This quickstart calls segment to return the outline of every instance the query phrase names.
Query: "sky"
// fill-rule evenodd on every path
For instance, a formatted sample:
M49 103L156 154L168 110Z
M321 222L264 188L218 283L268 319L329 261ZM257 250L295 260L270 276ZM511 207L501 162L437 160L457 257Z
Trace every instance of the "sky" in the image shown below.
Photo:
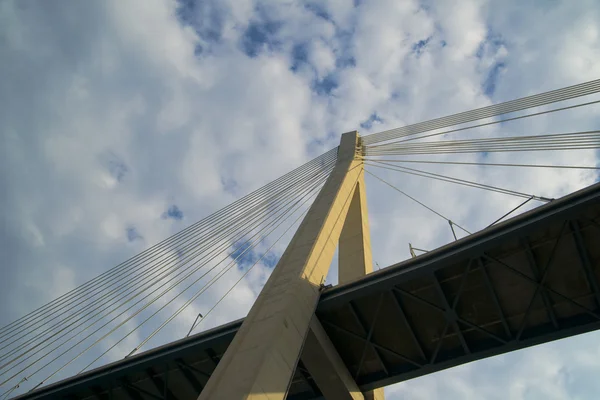
M335 0L327 1L223 0L100 0L84 1L0 0L0 255L0 326L8 323L335 146L343 132L357 130L364 135L594 79L600 78L600 3L594 0L500 1ZM600 390L600 335L593 333L477 362L388 387L387 398L589 399ZM374 261L382 268L409 257L408 244L430 250L452 239L448 224L373 179L367 179ZM521 199L370 169L472 231L481 229L520 203ZM558 197L598 181L594 172L496 169L453 166L426 169L548 197ZM452 138L569 132L597 128L599 120L597 105L462 133ZM227 298L202 329L244 316L275 263L269 256ZM585 152L467 155L453 160L597 165L597 153ZM229 274L214 292L199 298L152 346L184 336L195 316L237 280L244 268L240 267ZM117 348L113 360L126 353L144 337L139 331ZM334 270L327 281L336 283Z

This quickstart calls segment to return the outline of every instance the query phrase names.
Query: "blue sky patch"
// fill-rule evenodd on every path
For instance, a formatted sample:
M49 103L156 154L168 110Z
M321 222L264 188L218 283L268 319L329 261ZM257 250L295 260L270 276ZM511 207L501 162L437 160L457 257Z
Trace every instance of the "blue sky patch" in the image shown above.
M243 265L249 264L253 264L256 260L253 254L253 250L248 250L251 246L251 242L241 240L233 245L234 250L231 254L231 258L235 260L238 264L238 268L243 269Z
M126 232L127 238L129 242L132 242L139 239L142 240L143 238L143 236L137 231L135 227L128 227L126 230Z
M486 41L482 41L484 42L481 42L476 51L475 55L478 59L482 59L484 55L486 48Z
M343 54L337 58L336 59L336 67L339 68L351 68L356 66L356 61L355 57L352 56L347 54Z
M185 25L193 25L194 21L194 17L196 9L196 0L178 0L178 5L176 10L176 14L180 22Z
M333 74L330 74L321 80L315 80L313 84L313 90L319 95L330 95L332 91L338 87L338 83L337 80Z
M117 181L122 182L123 179L128 171L128 167L122 162L117 160L113 160L109 161L109 167L108 167L111 174Z
M221 177L221 184L224 190L229 193L236 195L238 194L239 185L238 184L233 178L229 177L230 178Z
M293 46L291 54L292 59L292 63L291 70L295 72L299 69L300 65L308 63L308 51L306 43L301 43Z
M506 45L506 43L503 39L501 35L491 32L493 31L488 31L487 35L485 40L481 42L475 54L477 58L481 59L487 54L495 54L501 47Z
M182 25L192 27L201 38L208 42L217 42L221 39L225 16L222 9L217 8L218 2L212 3L208 1L190 0L178 0L178 5L176 11L176 16ZM200 46L196 46L193 53L197 56L204 52L205 49Z
M275 37L282 24L274 21L267 21L255 22L257 21L250 23L243 35L241 41L242 48L249 57L255 57L265 49L271 50L277 47L279 43Z
M317 16L323 19L330 21L331 17L327 11L323 6L321 2L313 2L305 5L305 8L310 11Z
M164 219L182 220L184 216L183 212L181 211L177 205L173 205L169 207L167 211L162 214L161 218Z
M394 90L390 95L390 100L397 101L405 101L408 99L407 94L399 90Z
M420 40L414 44L413 43L412 49L413 53L417 55L418 56L424 52L427 45L430 41L432 37L429 37L423 40Z
M360 122L360 127L364 129L370 129L373 125L375 123L383 123L383 119L382 119L375 113L373 113L367 120L361 123Z
M497 83L499 76L505 68L505 65L502 61L493 65L490 69L482 85L483 90L485 94L489 97L493 96L495 92Z
M251 242L244 241L240 241L234 245L234 251L231 255L232 259L236 260L238 269L245 270L251 267L262 257L261 263L270 268L274 268L276 265L280 257L270 252L263 256L264 253L256 251L255 249L250 249L251 245Z
M262 263L269 268L274 268L281 257L277 255L271 252L270 252L263 257Z
M355 50L354 45L355 26L346 27L345 29L342 29L338 26L336 26L336 31L335 35L339 46L338 50L336 52L336 68L347 68L356 66L356 60L353 54L354 50Z
M107 151L99 154L99 161L103 168L107 170L109 174L119 182L122 182L129 171L128 167L122 159L115 152L111 151Z

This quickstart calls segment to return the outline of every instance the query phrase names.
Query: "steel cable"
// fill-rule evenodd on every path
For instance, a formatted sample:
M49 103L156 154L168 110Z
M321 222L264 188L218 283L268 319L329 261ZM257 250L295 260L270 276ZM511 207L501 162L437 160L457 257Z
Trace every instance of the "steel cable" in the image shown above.
M434 133L417 137L412 137L407 139L399 140L389 143L402 143L432 137L467 130L487 126L508 122L527 118L551 113L563 111L576 108L600 103L600 100L593 101L549 110L548 110L505 119L459 128L441 132ZM386 145L387 143L369 146L375 148Z
M66 326L64 329L56 333L59 333L68 328L73 333L73 329L88 321L94 317L95 316L91 316L91 317L87 319L82 323L74 327L71 325ZM246 227L247 223L243 224L238 230L242 230L240 231L245 232L247 231ZM150 287L160 283L160 282L155 280L150 282L151 283ZM129 301L133 300L137 295L137 294L128 299L128 301L121 305L119 307L126 304ZM217 237L216 239L212 238L214 243L218 243L222 237L221 238ZM58 340L55 340L49 343L46 343L46 347L52 344ZM98 322L101 320L97 320L86 328L86 329ZM187 262L182 262L180 267L186 264L188 262L186 261ZM102 311L107 309L108 307L109 306L105 306ZM294 197L295 192L289 195ZM113 311L111 311L106 315L110 315ZM8 371L4 371L0 376L7 372ZM199 253L202 251L197 251L194 253ZM190 260L194 259L190 256ZM64 344L68 342L68 340L63 343ZM143 295L143 292L138 293ZM59 337L59 338L64 337L64 335ZM224 246L227 248L228 244ZM188 268L183 271L190 269ZM36 354L40 351L37 352L33 354ZM29 359L30 357L26 358ZM264 211L264 206L263 209ZM193 263L192 266L194 265ZM57 348L53 349L54 350Z
M460 185L467 186L500 193L510 195L527 199L532 198L539 201L548 202L553 201L551 199L540 196L533 195L494 186L466 180L433 173L416 169L412 169L407 167L399 167L397 166L375 161L374 163L367 163L371 166L408 174L443 181Z
M173 287L173 285L168 289L164 290L161 294L156 296L152 301L148 303L141 309L137 311L119 324L118 326L112 328L110 332L109 332L89 346L51 375L35 387L38 387L91 348L134 317L156 300L164 295ZM134 329L130 331L127 335L112 346L84 368L83 371L104 355L132 333L144 323L154 316L176 298L187 290L213 270L225 260L236 252L236 249L208 271L198 278L177 295L148 318L144 322ZM29 378L66 353L66 352L58 356L53 360L47 363L32 374L27 377ZM243 256L247 251L255 247L258 242L255 243L246 248L241 254L236 257L236 260ZM255 234L253 237L257 236L265 227ZM80 341L71 348L73 348L82 342ZM316 187L308 187L313 190ZM271 226L276 220L267 226ZM289 211L288 208L285 212Z
M328 171L325 172L328 173ZM136 302L136 304L137 304L137 303ZM130 308L131 310L131 307ZM21 370L21 372L22 372L22 371Z
M152 275L147 275L147 271L143 271L142 274L144 274L144 279L148 280L152 278ZM78 314L74 314L74 315L67 319L67 320L59 322L62 323L66 322L69 320L73 317L77 315ZM204 248L200 248L195 251L195 254L199 253ZM160 264L156 266L158 267L167 268L168 266L163 265L161 266ZM206 236L209 237L212 235L214 235L213 232L208 232L210 233ZM52 328L56 327L56 325L54 325L54 326L47 329L47 331L51 329ZM332 168L331 164L328 165L326 164L327 167ZM173 259L178 258L174 255L175 256L171 257ZM285 189L288 190L291 186ZM212 239L214 239L214 236L212 236ZM45 338L46 341L49 338ZM263 211L261 210L259 209L259 211ZM268 201L268 198L267 200L264 201ZM0 367L1 369L3 366ZM240 222L239 219L238 222ZM206 238L201 238L204 239Z
M37 309L5 326L0 329L0 338L2 338L16 327L26 323L30 319L40 315L47 316L47 309L55 306L77 294L89 286L95 284L137 260L146 256L153 251L168 244L182 236L186 235L202 224L210 224L217 217L228 214L231 210L243 204L248 200L277 184L288 179L309 166L322 164L326 158L337 158L337 147L314 159L251 193L201 220L153 246L145 251L140 253L111 269L61 296L47 304Z
M457 140L426 142L403 144L392 144L374 149L367 147L364 156L400 155L458 153L470 152L517 151L562 150L586 148L600 148L600 131L588 131L586 132L578 132L531 136L519 136L481 139Z
M291 196L295 195L293 194L293 193L289 195ZM130 306L130 308L125 311L127 311L132 308ZM2 375L6 373L6 371L2 373ZM53 352L56 348L52 350ZM40 360L39 359L37 360L36 361L36 362ZM145 298L148 296L143 297ZM140 302L138 301L139 302L135 304L137 304ZM68 340L70 340L69 338ZM192 264L192 266L193 266L193 265ZM189 267L188 268L189 270ZM186 268L186 270L187 270L187 269ZM184 271L185 271L185 270L184 269ZM188 275L189 277L189 274ZM187 277L186 276L186 278L187 278ZM171 278L171 280L172 280L172 279ZM170 280L169 279L169 281L170 281ZM114 318L113 319L114 321ZM112 321L112 320L111 319L111 321ZM97 320L97 322L98 322L98 321ZM28 365L28 367L29 367L29 366ZM11 367L11 369L12 369L12 368ZM22 371L21 370L21 372L22 372Z
M203 293L209 288L221 277L232 268L236 264L231 261L227 268L223 271L204 287L197 291L192 297L192 298L182 305L175 313L138 345L130 355L141 348L144 345L155 335L196 299L199 295ZM292 206L290 210L297 206L297 210L305 204L307 200L313 197L313 192L320 187L324 180L323 178L317 185L307 192L299 196L300 197ZM285 222L296 210L293 210L291 214L280 222L278 224L271 232ZM143 324L143 323L138 326L138 328ZM284 213L281 218L286 214Z
M584 96L600 92L600 80L595 80L525 97L460 113L450 115L414 124L369 135L363 137L363 144L370 145L385 141L413 135L433 130L509 113Z
M473 162L442 161L417 160L395 159L386 159L372 158L365 157L363 161L373 161L397 163L407 163L430 164L455 165L484 166L516 167L545 168L570 169L600 170L600 167L582 166L560 165L550 165L530 164L508 163L495 163Z
M284 236L301 218L307 214L308 210L307 208L304 212L299 215L296 219L274 242L261 256L253 265L249 267L239 279L228 290L212 307L209 311L205 313L202 319L196 325L196 320L188 332L186 336L187 338L195 328L198 327L225 298L246 276L256 265L260 263L263 259L272 249Z
M415 202L433 213L450 223L453 224L468 234L472 233L460 225L454 222L440 213L436 211L422 202L413 197L409 195L392 184L383 179L369 171L370 170L365 169L365 172L372 176L381 182L387 185Z

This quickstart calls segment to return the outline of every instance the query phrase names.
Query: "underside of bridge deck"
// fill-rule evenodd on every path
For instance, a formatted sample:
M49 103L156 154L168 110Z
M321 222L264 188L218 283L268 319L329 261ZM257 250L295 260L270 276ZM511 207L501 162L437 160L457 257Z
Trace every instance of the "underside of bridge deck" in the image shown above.
M600 321L600 184L590 187L416 258L391 266L352 283L328 289L322 294L317 311L317 316L350 373L363 391L402 381L468 362L597 329ZM242 322L237 321L36 390L18 399L196 399ZM296 369L288 396L292 399L315 399L323 397L306 368L300 363Z

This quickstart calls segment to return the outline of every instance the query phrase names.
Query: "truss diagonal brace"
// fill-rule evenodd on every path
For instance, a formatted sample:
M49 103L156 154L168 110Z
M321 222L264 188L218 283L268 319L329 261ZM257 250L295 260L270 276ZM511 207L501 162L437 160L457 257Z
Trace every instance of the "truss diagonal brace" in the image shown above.
M371 343L371 346L379 350L380 350L409 363L418 368L422 367L425 365L409 358L403 355L398 353L395 351L383 346L375 343ZM366 343L366 338L345 329L334 324L329 322L325 322L326 325L345 334L358 340L362 341Z
M465 285L468 275L470 272L473 260L471 258L462 276L458 292L453 302L452 306L450 305L438 279L434 271L432 272L433 282L445 309L444 314L447 319L444 333L441 337L435 352L437 354L449 325L453 325L452 326L459 338L461 344L466 354L470 354L471 351L457 322L458 318L456 311L456 307Z
M482 327L463 319L459 316L457 316L457 321L469 327L489 336L494 339L503 344L507 344L507 341ZM406 296L427 306L443 314L445 313L445 310L430 302L422 298L411 293L395 287L393 291ZM435 362L435 357L433 357L431 363Z
M485 284L491 297L501 322L508 340L512 340L512 334L505 315L500 303L495 289L490 278L490 276L486 266L480 257L477 260L484 279Z
M192 372L190 367L181 360L176 360L177 365L179 369L183 375L185 379L192 388L192 389L200 394L204 387Z
M575 242L581 265L585 274L588 283L595 296L597 308L600 308L600 286L595 276L587 249L586 248L581 234L581 230L577 221L571 221L570 224L571 231L573 232Z
M540 279L539 267L529 243L527 240L523 239L521 242L526 249L526 253L529 265L535 280L539 281ZM558 321L552 305L551 299L544 287L541 293L543 303L546 308L549 319L551 320L554 327L558 329Z

